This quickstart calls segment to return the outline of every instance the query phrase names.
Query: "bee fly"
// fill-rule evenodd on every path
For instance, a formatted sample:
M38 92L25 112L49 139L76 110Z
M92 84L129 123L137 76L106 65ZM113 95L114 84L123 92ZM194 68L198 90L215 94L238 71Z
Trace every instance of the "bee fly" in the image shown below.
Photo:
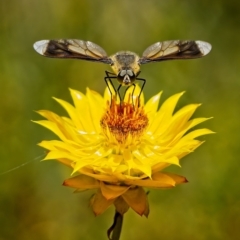
M110 65L113 71L113 73L105 71L106 74L105 81L110 91L109 81L116 94L117 93L121 99L119 91L122 85L127 87L126 91L132 85L134 86L133 93L135 89L134 80L142 81L142 85L139 97L145 84L146 80L137 76L140 74L140 65L152 62L180 59L192 59L202 57L208 54L211 50L211 46L209 43L201 41L183 40L185 41L177 40L158 42L150 46L143 52L142 57L139 57L136 53L128 51L121 51L108 57L104 49L94 43L87 41L72 39L61 39L57 40L42 40L34 43L34 49L40 54L47 57L58 58L63 58L80 59L89 61L100 62ZM117 79L120 84L116 91L112 83L112 79Z

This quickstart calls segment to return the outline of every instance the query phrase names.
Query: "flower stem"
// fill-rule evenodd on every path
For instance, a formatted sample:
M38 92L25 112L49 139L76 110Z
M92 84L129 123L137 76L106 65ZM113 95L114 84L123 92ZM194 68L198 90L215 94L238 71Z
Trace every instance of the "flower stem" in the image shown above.
M120 238L121 231L122 227L123 219L123 215L116 211L114 216L114 220L112 226L108 229L107 233L109 240L119 240Z

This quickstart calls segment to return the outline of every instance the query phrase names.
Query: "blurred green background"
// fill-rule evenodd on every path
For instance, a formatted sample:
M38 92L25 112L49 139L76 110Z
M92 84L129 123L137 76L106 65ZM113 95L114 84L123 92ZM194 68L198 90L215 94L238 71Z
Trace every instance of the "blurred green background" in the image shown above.
M151 191L149 197L151 211L148 219L140 217L131 210L125 215L121 239L197 239L240 239L240 190L239 145L240 139L239 126L240 118L239 114L240 90L239 68L240 58L240 2L230 0L196 1L185 0L179 1L140 0L102 1L98 0L78 1L17 0L7 1L1 0L0 5L0 87L1 91L0 110L0 136L1 140L0 151L0 174L44 154L44 150L35 145L42 140L55 138L51 132L29 121L41 119L33 110L48 109L61 114L66 114L51 97L53 96L70 101L69 87L85 92L86 86L102 93L105 87L104 80L104 70L111 70L107 65L83 61L50 59L42 57L35 52L32 46L34 42L43 39L72 38L92 41L100 45L110 54L123 50L130 50L141 54L146 47L158 41L177 39L192 39L209 41L213 47L212 52L205 58L188 61L171 61L146 65L142 66L141 77L146 78L145 95L147 99L160 90L164 91L163 99L175 93L186 90L179 106L190 103L203 103L194 116L215 118L201 125L217 132L217 134L203 137L206 142L192 154L182 160L182 168L172 167L168 170L186 176L190 182L171 190ZM40 163L39 159L11 172L0 175L0 240L41 240L106 239L106 230L111 225L114 212L113 207L99 217L94 216L87 204L92 193L72 194L72 189L61 186L63 180L69 177L71 171L53 160Z

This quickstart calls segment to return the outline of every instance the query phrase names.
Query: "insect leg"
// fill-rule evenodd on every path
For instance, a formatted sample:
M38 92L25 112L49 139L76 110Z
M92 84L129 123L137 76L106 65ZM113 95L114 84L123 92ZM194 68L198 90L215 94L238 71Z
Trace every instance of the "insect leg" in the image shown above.
M134 93L136 85L134 83L129 86L127 86L125 92L124 90L123 100L126 96L126 94L129 88L133 86L133 90L131 94L131 99L132 97L131 101L132 99L132 104L134 107Z
M132 103L134 108L135 108L134 103L134 93L136 86L136 84L135 83L131 84L133 85L132 98ZM138 106L139 104L140 97L139 99L140 94L138 97L139 98L138 101Z
M145 85L146 81L146 79L140 78L136 78L136 80L140 81L144 82L143 83L141 87L140 93L139 94L139 98L141 94Z
M117 95L117 92L112 82L112 79L116 79L117 77L116 75L110 72L106 71L105 70L106 76L104 79L107 86L109 90L111 96L111 100L113 95L113 94L111 90L112 89L114 90L114 94ZM109 74L115 75L113 76L109 76Z
M120 93L120 89L122 85L120 84L117 89L117 93L119 97L120 101L121 104L122 100Z
M139 98L138 105L140 105L140 97L146 82L146 79L140 78L136 78L136 80L141 81L143 82L141 88L138 98ZM135 89L134 88L134 90L135 90Z
M127 86L124 92L123 99L125 98L127 90L129 89L129 87L133 86L131 85L129 86Z

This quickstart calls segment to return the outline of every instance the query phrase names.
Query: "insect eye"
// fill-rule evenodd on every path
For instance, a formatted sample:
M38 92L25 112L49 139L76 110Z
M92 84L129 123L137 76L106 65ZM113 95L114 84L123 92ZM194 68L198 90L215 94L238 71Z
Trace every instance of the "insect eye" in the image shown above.
M135 75L132 70L127 70L127 73L125 73L131 77L135 77L133 76Z
M127 73L127 71L125 70L121 70L119 74L120 77L124 77Z

